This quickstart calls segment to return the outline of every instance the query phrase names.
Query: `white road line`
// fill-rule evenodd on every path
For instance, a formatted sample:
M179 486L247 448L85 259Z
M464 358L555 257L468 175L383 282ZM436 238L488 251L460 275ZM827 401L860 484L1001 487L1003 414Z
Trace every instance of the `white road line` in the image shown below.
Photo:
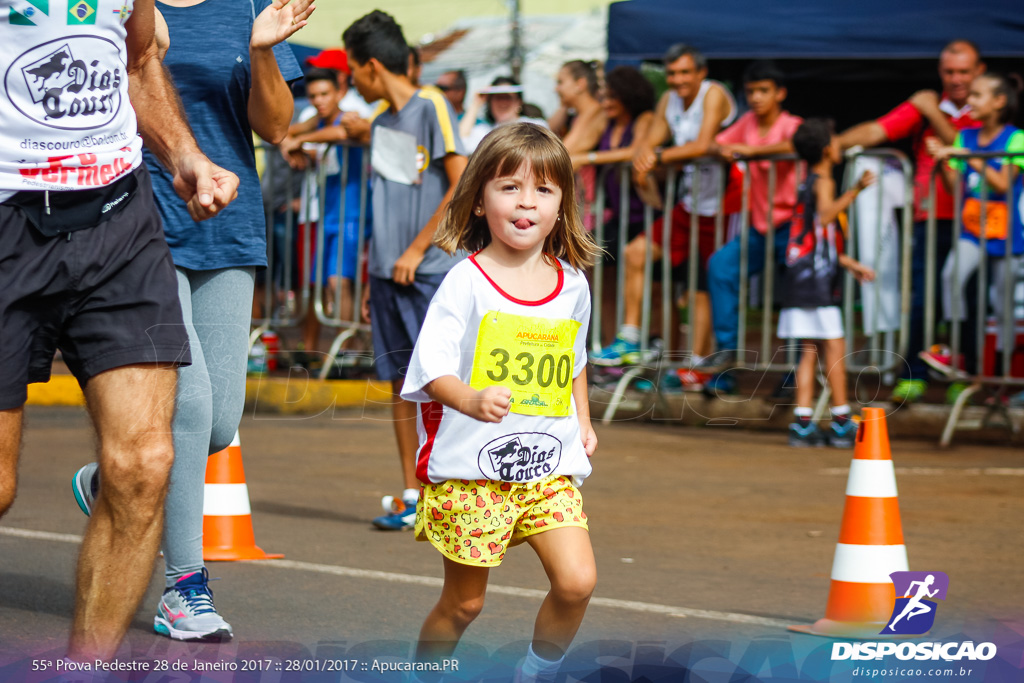
M737 623L761 625L784 628L792 624L787 621L751 615L704 610L598 597L594 597L590 600L590 605L678 617L695 617ZM336 575L354 578L365 578L397 583L421 585L440 588L443 584L443 579L402 574L286 560L275 560L259 564L265 567L290 569ZM532 589L488 584L487 593L517 597L543 599L547 591Z
M683 618L688 617L778 628L785 628L791 625L790 621L752 615L705 610L599 597L593 597L590 602L591 606L630 610L636 612ZM437 578L280 559L263 562L254 562L251 566L297 570L345 577L441 588L444 580ZM0 527L0 535L39 540L81 544L82 536L5 527ZM542 600L547 591L499 585L488 585L487 593Z
M1002 468L998 467L976 468L936 467L895 467L895 474L900 476L911 475L922 475L929 476L946 475L969 476L1024 476L1024 468ZM837 467L833 468L824 468L820 470L820 474L827 475L846 475L850 472L848 467Z
M0 534L10 536L40 540L44 540L60 542L80 544L83 540L82 536L70 534L62 534L49 532L21 529L6 527L0 527Z

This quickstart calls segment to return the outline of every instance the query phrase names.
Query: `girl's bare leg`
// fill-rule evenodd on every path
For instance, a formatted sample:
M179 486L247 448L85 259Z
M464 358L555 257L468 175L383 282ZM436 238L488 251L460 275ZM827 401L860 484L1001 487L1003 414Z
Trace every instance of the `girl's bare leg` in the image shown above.
M421 629L416 651L416 661L429 662L450 658L465 630L479 614L483 607L489 572L488 567L477 567L462 564L444 557L444 583L441 595L437 603L428 615Z
M558 660L564 655L581 624L596 583L596 565L588 531L580 527L561 527L553 530L529 536L528 541L540 558L550 582L551 588L541 606L536 619L532 646L535 653L541 658L552 661Z

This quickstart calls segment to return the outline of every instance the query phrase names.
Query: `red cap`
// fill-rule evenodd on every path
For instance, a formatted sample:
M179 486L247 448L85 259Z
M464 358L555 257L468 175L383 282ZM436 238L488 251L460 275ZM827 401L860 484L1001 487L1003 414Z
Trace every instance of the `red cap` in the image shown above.
M306 63L311 66L318 68L332 69L346 74L350 73L346 52L340 48L330 48L322 51L315 56L306 59Z

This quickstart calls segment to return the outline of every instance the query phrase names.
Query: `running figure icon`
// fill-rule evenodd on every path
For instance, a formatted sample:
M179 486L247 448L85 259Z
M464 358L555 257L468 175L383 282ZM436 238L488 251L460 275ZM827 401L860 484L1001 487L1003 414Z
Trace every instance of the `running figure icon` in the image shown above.
M922 581L914 581L910 583L907 592L909 594L913 592L917 586L916 593L909 599L901 613L887 626L890 631L895 631L895 624L906 615L908 621L914 617L926 613L931 612L933 608L929 605L921 602L924 597L933 597L939 592L939 588L929 592L929 588L934 583L935 579L934 574L928 574L926 578Z

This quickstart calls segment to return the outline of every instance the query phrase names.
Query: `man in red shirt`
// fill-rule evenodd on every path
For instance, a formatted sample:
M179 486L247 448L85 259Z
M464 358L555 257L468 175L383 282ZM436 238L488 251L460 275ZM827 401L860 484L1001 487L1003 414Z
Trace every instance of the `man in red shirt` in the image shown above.
M932 90L920 91L878 119L858 124L838 136L843 150L856 146L871 147L911 137L915 164L914 223L912 246L912 270L910 332L908 352L903 375L894 389L893 400L899 402L911 402L919 399L927 387L927 366L917 355L923 350L927 219L930 208L930 188L934 160L927 152L926 139L937 137L946 145L952 144L958 130L977 127L978 123L968 116L967 98L971 82L986 69L977 47L968 40L955 40L946 45L940 54L938 70L943 89L941 96ZM952 241L953 200L942 182L936 182L935 214L937 219L936 264L944 263ZM940 278L936 277L936 302Z

